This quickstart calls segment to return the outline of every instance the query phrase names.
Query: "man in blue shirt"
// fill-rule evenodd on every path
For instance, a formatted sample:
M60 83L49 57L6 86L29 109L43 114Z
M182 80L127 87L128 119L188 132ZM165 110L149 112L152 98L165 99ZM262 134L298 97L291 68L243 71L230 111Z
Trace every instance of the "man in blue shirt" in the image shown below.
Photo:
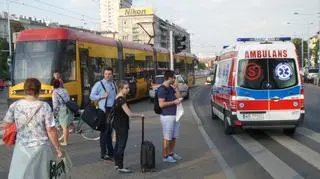
M104 122L106 119L114 103L116 97L117 91L115 83L113 80L113 69L109 67L104 70L104 77L105 78L100 81L96 82L92 89L90 96L91 101L97 101L99 107L103 112L102 116L100 113L99 117L103 118ZM114 154L112 142L112 130L109 130L105 127L101 130L100 137L101 159L106 160L112 160ZM106 148L108 149L108 154L106 149Z
M158 95L159 105L162 110L160 116L160 120L162 125L163 131L163 161L166 162L174 163L178 160L183 159L178 154L174 153L174 149L176 141L176 139L179 135L179 131L180 123L176 121L176 115L177 105L181 103L182 99L178 88L178 84L175 81L175 76L173 71L167 70L164 74L164 81L162 85L158 89L157 93Z

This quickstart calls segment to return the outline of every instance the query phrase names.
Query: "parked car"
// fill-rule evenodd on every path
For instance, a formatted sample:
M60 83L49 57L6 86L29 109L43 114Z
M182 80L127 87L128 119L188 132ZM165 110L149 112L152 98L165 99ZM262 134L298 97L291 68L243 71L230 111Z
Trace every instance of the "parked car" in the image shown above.
M4 80L0 79L0 90L3 90L5 86Z
M151 101L153 102L155 95L156 92L159 86L163 83L164 79L164 75L156 75L153 81L149 90L149 96ZM181 94L183 98L188 99L189 97L189 88L186 81L183 79L181 75L175 75L177 81L179 85L179 89Z
M316 77L317 79L318 75L319 69L317 68L310 68L305 70L304 79L305 82L312 82Z
M206 77L205 85L212 85L213 79L214 81L214 76L212 75Z

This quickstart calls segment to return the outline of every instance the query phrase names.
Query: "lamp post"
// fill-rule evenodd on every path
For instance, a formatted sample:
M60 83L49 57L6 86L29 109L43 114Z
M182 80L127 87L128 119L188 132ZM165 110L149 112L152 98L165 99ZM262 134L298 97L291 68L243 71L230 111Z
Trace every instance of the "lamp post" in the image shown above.
M301 36L301 66L303 69L304 65L304 34L302 31ZM307 56L307 67L309 67L309 63L310 51L308 50ZM313 23L314 22L310 22L308 23L307 24L307 35L308 37L309 29L309 25L312 25ZM289 25L293 24L290 22L285 22L285 24ZM309 48L309 46L307 42L307 49L310 49ZM299 24L302 25L306 25L304 24ZM300 36L300 35L301 34L297 35Z
M9 74L12 74L11 72L12 70L12 47L11 40L12 42L11 37L11 32L10 17L10 2L11 1L7 0L7 19L8 33L8 37L9 51L9 55L7 59L7 63L9 68ZM13 76L9 75L10 77L11 80L13 78L11 77Z
M318 16L318 33L317 31L318 37L318 60L317 58L318 67L319 71L318 72L319 75L318 75L320 78L320 12L314 13L307 13L293 12L294 15L298 15L313 16Z

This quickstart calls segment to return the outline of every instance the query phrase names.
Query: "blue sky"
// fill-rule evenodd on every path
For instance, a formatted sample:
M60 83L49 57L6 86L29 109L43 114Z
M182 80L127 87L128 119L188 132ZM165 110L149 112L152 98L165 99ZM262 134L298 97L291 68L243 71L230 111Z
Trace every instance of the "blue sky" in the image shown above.
M307 37L313 35L316 31L320 29L320 15L294 15L293 12L298 12L308 14L320 13L320 0L134 0L134 6L152 6L158 16L171 21L185 28L191 33L192 41L192 52L198 55L214 55L221 50L222 46L234 43L235 39L239 37L267 37L284 36ZM57 0L53 1L43 0L11 0L10 6L12 13L19 15L33 16L39 19L46 18L54 22L58 22L62 24L68 24L76 26L83 26L89 28L98 28L98 7L99 5L98 0ZM5 0L0 0L0 11L6 10Z

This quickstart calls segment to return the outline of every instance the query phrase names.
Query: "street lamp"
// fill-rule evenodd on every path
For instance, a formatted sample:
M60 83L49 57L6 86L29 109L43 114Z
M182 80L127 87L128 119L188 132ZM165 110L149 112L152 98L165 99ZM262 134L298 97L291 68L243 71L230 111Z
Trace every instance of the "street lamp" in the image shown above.
M318 24L319 26L317 34L318 34L318 55L319 53L317 61L318 65L319 72L318 70L319 75L318 75L320 78L320 34L319 36L320 32L320 12L314 13L307 13L293 12L294 15L304 15L308 16L312 15L310 16L318 15Z
M301 66L303 69L304 65L304 37L303 37L304 35L302 31L301 36ZM307 47L308 51L307 56L308 54L307 59L307 67L309 67L310 62L309 64L310 52L309 45L307 42ZM307 24L307 37L309 33L309 25L312 25L313 23L314 22L310 22L308 23ZM285 24L289 25L293 25L292 24L291 22L285 22ZM302 23L301 25L303 25Z

